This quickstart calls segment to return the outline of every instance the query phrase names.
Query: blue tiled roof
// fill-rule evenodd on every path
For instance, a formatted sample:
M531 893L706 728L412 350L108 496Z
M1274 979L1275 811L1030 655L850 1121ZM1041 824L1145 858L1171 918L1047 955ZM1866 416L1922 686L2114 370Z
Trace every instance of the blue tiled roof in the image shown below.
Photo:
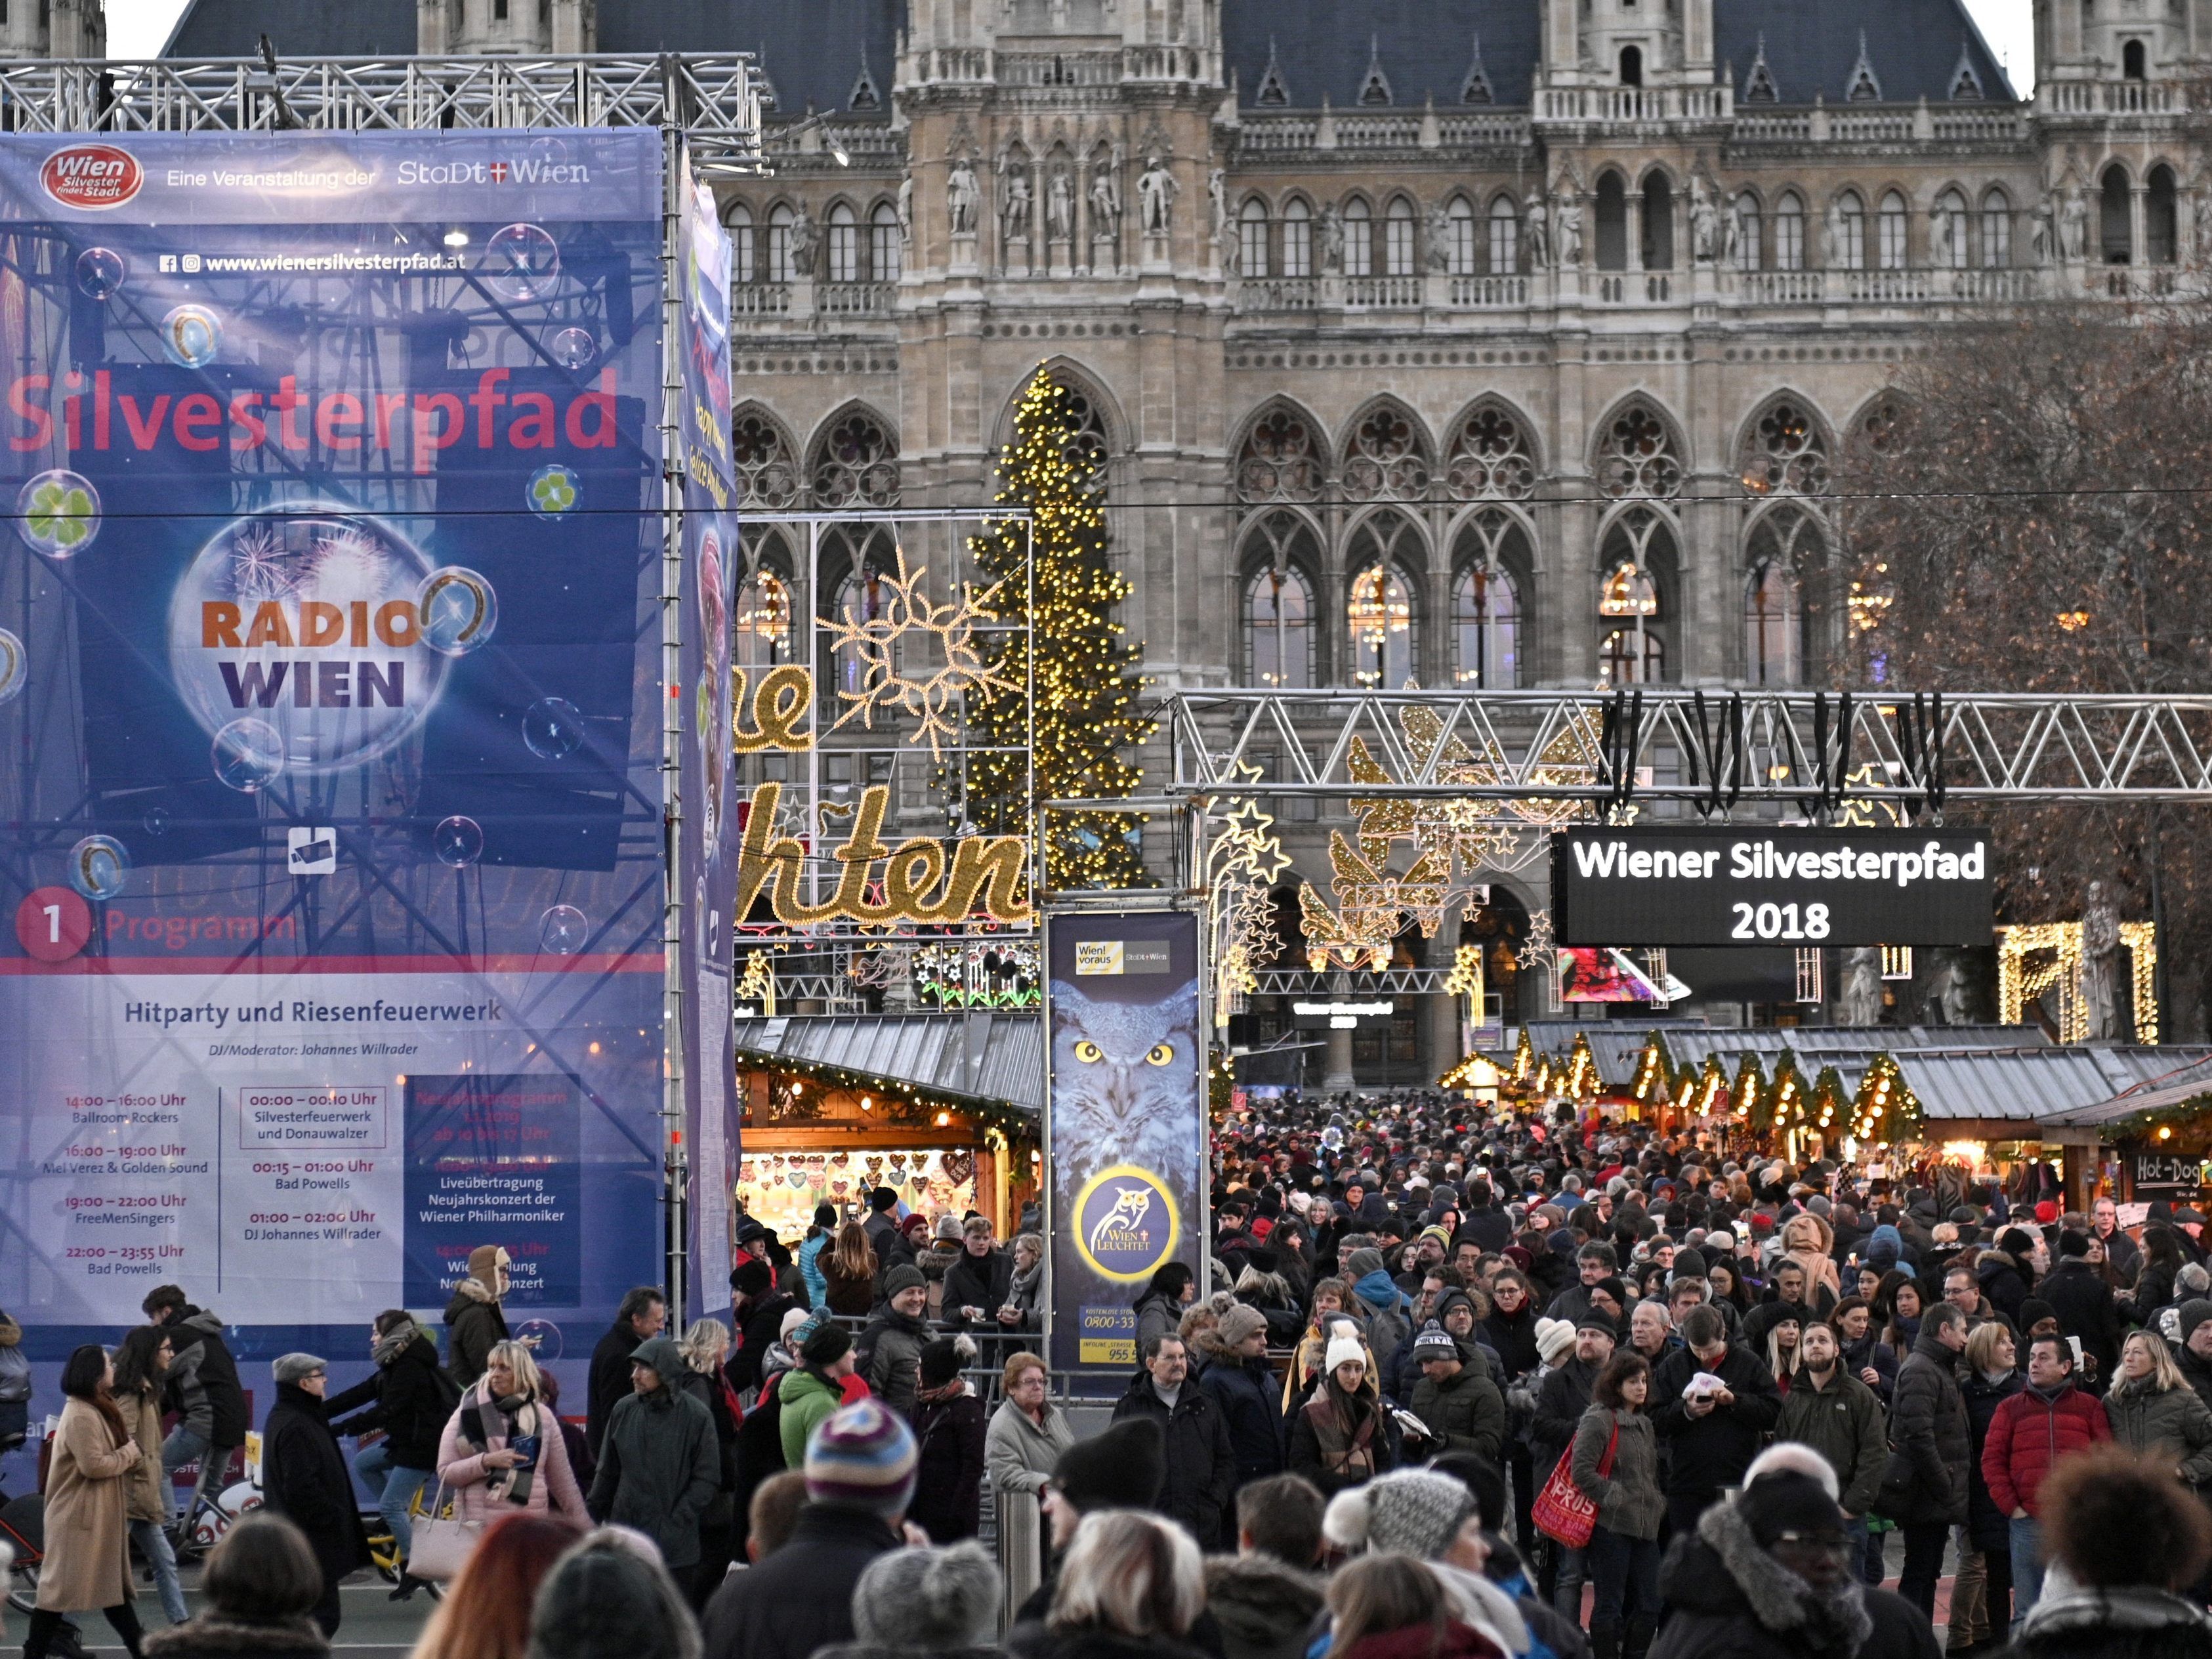
M1945 101L1963 47L1989 101L2011 100L2014 94L1960 0L1848 0L1848 3L1808 3L1808 0L1714 0L1716 47L1739 94L1763 34L1767 61L1783 105L1810 105L1817 92L1830 106L1842 102L1859 56L1862 34L1884 102Z
M162 53L173 58L258 57L259 34L268 33L280 57L381 56L412 53L416 40L416 0L325 0L325 3L301 3L300 0L191 0Z
M1458 106L1477 38L1495 103L1526 106L1539 52L1539 9L1529 0L1225 0L1222 19L1225 60L1237 76L1242 106L1252 109L1273 48L1292 107L1318 108L1324 94L1338 110L1358 106L1373 47L1396 106L1419 107L1431 94L1439 107Z

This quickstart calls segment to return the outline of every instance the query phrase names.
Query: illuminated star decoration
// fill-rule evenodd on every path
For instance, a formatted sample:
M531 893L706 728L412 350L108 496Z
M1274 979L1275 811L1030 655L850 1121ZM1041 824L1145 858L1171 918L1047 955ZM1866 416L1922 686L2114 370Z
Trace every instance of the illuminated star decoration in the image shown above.
M1258 989L1257 968L1274 957L1282 944L1273 930L1273 885L1291 862L1271 829L1274 819L1249 798L1214 822L1219 826L1207 848L1209 904L1215 939L1216 985L1215 1024L1225 1024L1235 1000Z
M857 718L871 731L877 711L902 711L917 719L919 727L908 741L929 743L934 758L942 758L943 745L958 738L958 706L963 699L990 690L1017 695L1024 690L985 663L975 636L975 626L994 618L976 605L972 590L963 588L952 602L933 603L921 586L927 568L908 569L903 548L898 550L898 573L879 579L884 599L879 614L858 620L848 605L842 620L830 621L833 651L850 652L860 672L859 690L839 689L839 698L850 705L834 724L833 732ZM901 674L896 662L902 640L927 635L939 659L939 665L920 676Z

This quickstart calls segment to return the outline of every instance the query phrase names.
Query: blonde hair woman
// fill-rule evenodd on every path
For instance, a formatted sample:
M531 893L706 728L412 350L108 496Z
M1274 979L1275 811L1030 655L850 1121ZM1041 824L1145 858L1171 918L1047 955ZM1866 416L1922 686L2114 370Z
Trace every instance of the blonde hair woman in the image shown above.
M487 1522L520 1508L541 1513L550 1509L589 1524L580 1489L571 1468L558 1419L542 1401L543 1382L529 1348L511 1340L495 1344L487 1356L485 1375L465 1392L441 1439L438 1473L441 1484L453 1490L458 1518Z
M702 1560L690 1586L694 1613L703 1613L705 1603L726 1577L736 1551L736 1494L739 1486L736 1437L743 1413L723 1368L732 1342L731 1329L717 1319L702 1318L691 1323L678 1346L687 1366L679 1387L706 1407L716 1431L717 1491L698 1518Z
M1068 1547L1046 1621L1048 1652L1066 1652L1076 1646L1068 1638L1084 1632L1109 1652L1121 1651L1132 1638L1143 1642L1145 1652L1174 1659L1190 1654L1187 1634L1206 1605L1202 1558L1194 1541L1181 1527L1147 1513L1109 1510L1084 1517Z
M2106 1407L2114 1440L2176 1469L2183 1481L2195 1488L2212 1480L2212 1413L2181 1373L2164 1340L2140 1330L2129 1336L2121 1353L2118 1378L2106 1397Z

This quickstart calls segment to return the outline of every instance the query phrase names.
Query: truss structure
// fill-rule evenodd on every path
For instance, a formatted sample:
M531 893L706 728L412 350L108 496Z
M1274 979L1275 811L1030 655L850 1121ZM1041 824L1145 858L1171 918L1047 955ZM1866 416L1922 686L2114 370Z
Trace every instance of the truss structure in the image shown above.
M1671 799L1722 812L1741 805L1783 805L1804 812L1864 811L1875 802L1885 821L1907 822L1960 802L2212 799L2212 696L1838 693L1648 687L1629 691L1364 691L1246 690L1181 693L1165 703L1171 770L1166 793L1176 798L1301 796L1348 799L1376 796L1585 802L1594 807ZM1407 743L1402 714L1410 706L1429 709L1443 724L1443 740L1416 747ZM1386 787L1355 775L1354 757L1362 745L1395 780Z
M1389 996L1443 994L1452 970L1445 968L1393 968L1377 971L1362 971L1346 974L1270 969L1255 969L1254 994L1357 1000Z
M255 59L111 61L43 60L0 64L0 122L11 131L53 132L243 131L297 128L322 131L646 126L682 131L697 172L753 172L761 162L759 81L751 53L708 55L329 58L279 60L274 76Z

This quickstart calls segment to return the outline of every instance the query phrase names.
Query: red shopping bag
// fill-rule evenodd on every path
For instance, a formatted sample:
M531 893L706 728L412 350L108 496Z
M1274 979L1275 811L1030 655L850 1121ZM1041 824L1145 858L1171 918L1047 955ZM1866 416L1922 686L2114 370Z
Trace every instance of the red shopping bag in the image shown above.
M1532 1518L1538 1529L1569 1548L1582 1548L1589 1543L1596 1522L1597 1505L1574 1483L1571 1473L1572 1445L1562 1455L1532 1505ZM1610 1435L1607 1446L1598 1464L1597 1474L1609 1476L1618 1449L1618 1428Z

